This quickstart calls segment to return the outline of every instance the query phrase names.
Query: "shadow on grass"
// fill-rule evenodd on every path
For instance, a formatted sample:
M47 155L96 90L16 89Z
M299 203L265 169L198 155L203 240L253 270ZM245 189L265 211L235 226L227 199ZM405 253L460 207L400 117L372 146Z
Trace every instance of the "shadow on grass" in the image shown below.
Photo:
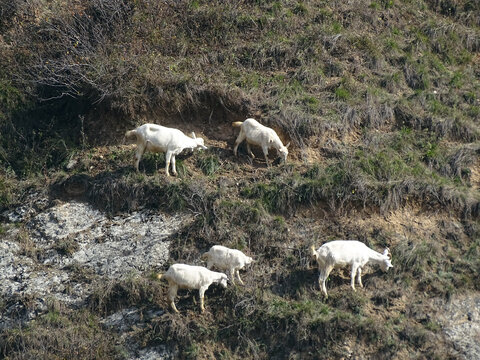
M52 200L57 199L63 201L70 201L74 200L87 202L94 206L100 210L113 214L123 211L131 211L142 207L157 208L162 207L164 201L169 197L175 195L176 191L182 191L182 182L173 177L168 178L162 174L154 176L148 176L148 172L145 174L141 172L135 172L132 166L122 166L113 171L105 171L92 176L85 173L74 174L70 176L62 178L50 185L49 190L49 195Z
M318 287L317 283L318 275L317 271L313 269L308 270L306 269L298 269L287 273L273 274L272 285L270 289L276 295L289 298L298 298L306 291L318 291Z

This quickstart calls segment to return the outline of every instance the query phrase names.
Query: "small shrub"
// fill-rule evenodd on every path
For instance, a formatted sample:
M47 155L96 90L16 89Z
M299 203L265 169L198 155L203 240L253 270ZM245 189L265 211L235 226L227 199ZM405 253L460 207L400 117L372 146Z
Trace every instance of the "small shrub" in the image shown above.
M319 107L319 103L318 99L313 96L305 96L302 100L307 107L310 112L315 113L318 111Z
M177 159L176 160L176 164L177 176L181 178L185 178L185 177L190 175L191 173L187 166L185 164L183 160ZM171 174L171 171L170 172Z
M186 198L185 187L186 189L186 184L182 183L171 183L166 187L165 192L167 204L168 208L175 211L181 211L186 209L188 204Z
M201 169L204 174L208 176L215 174L221 167L221 165L218 156L214 155L208 155L208 156L200 158L197 162L197 166Z
M342 32L343 28L342 24L336 21L334 21L331 26L331 30L333 34L338 34Z
M349 99L351 95L350 93L345 87L341 86L336 89L335 90L335 97L339 100L345 101Z
M293 11L294 14L303 15L308 13L308 9L304 3L303 1L299 1L294 8Z
M22 226L18 231L17 235L15 240L20 244L20 254L31 258L36 260L42 252L37 246L30 236L28 231Z
M463 85L465 80L464 79L465 77L463 72L459 71L455 71L452 76L450 81L450 85L456 88L461 88Z
M1 175L0 176L0 209L4 209L8 208L9 205L11 205L15 198L16 188L15 182L11 178L10 180L7 176Z
M57 241L53 247L59 254L69 256L71 255L79 249L79 245L77 241L75 239L69 238L65 238Z
M404 68L404 74L405 80L408 86L415 90L427 90L430 86L430 76L427 69L428 69L424 64L417 62L412 62L405 65Z
M165 162L165 153L159 153L145 152L140 162L139 167L139 171L143 171L147 174L154 174L157 172L163 172L164 174L164 169L166 165ZM171 172L171 169L168 170Z
M400 338L408 342L412 347L417 348L423 346L428 338L427 332L422 326L416 325L406 324L402 331L400 333Z
M438 150L438 144L434 143L427 142L424 146L424 159L427 159L425 160L431 159L437 156Z

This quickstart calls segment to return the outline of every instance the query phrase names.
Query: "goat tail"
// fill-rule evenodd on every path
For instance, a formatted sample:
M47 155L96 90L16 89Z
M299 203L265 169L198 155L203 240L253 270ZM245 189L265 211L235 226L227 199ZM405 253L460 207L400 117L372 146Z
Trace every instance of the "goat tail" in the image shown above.
M317 257L317 253L316 250L315 245L312 244L310 248L310 252L311 256Z
M125 134L125 138L128 139L136 139L136 135L137 135L136 129L128 131Z
M236 122L232 122L232 126L235 127L239 127L241 126L243 122L237 121Z

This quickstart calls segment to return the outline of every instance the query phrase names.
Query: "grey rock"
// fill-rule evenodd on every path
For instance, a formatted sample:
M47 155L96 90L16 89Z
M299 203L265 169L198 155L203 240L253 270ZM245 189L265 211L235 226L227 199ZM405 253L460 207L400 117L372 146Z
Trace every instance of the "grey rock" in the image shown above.
M164 310L158 309L143 310L135 307L125 308L109 316L102 321L102 325L111 330L121 334L125 344L125 346L129 354L128 359L136 360L140 359L144 360L171 359L175 359L175 351L165 345L161 345L142 349L139 346L138 339L136 339L135 335L138 329L143 329L154 319L164 314Z
M452 298L449 302L441 304L437 304L442 310L438 319L442 326L446 337L453 342L455 349L459 352L459 356L465 359L480 359L480 328L480 294L475 294L463 295Z
M73 169L77 164L78 162L78 160L73 158L71 159L70 159L66 166L66 169L69 170Z
M128 360L165 360L176 359L175 353L174 353L164 345L161 345L153 347L147 348L136 351Z
M169 256L169 237L191 221L188 215L168 215L146 210L109 218L103 213L87 204L74 201L56 205L45 210L40 210L46 203L32 199L24 208L19 208L3 218L10 222L16 222L23 219L27 222L23 228L7 224L3 226L8 229L0 244L0 294L3 299L9 299L3 304L4 308L0 318L0 329L25 323L48 311L50 304L55 303L74 308L81 307L92 292L93 281L81 281L85 273L101 282L128 276L144 276L146 272L157 270L165 264ZM128 329L130 323L140 327L133 311L121 317L127 320L125 324L119 327L121 331ZM43 205L36 207L32 205L39 202Z
M167 261L169 254L168 248L169 244L168 237L189 221L188 217L184 215L169 216L146 210L110 219L97 210L86 204L77 202L69 202L53 208L36 216L27 224L34 242L40 248L45 249L43 261L43 265L54 265L60 268L74 264L91 268L96 274L116 278L159 268ZM59 241L70 239L80 248L69 256L65 256L55 251L50 251Z
M143 328L147 322L150 322L151 320L160 316L165 312L161 309L153 310L143 311L137 308L133 307L131 308L123 309L109 316L102 321L102 324L106 327L121 333L124 333L130 331L134 328Z

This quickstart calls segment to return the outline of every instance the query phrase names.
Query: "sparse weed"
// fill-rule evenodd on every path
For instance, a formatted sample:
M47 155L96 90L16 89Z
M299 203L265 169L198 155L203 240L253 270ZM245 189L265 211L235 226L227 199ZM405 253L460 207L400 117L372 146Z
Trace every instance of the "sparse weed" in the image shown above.
M69 256L71 255L79 249L79 245L75 239L70 238L66 237L68 238L61 239L57 241L53 247L59 254Z
M198 159L197 164L205 175L209 176L215 174L221 167L220 161L217 155L209 155L208 156L202 157Z
M428 68L423 64L419 62L411 62L406 64L404 68L404 75L406 83L414 90L427 90L430 86L430 76L428 72Z
M147 174L153 174L159 171L161 172L164 171L165 165L165 153L159 153L145 152L140 162L139 167L140 171L144 171Z
M454 86L456 88L460 88L463 86L464 82L464 76L463 72L459 71L455 71L451 78L450 83L450 85Z
M186 209L187 205L185 190L185 183L171 183L166 187L165 192L167 204L168 208L177 211L182 211Z
M4 175L0 175L0 209L4 209L8 208L9 205L11 205L15 198L16 190L15 188L16 186L14 181L8 177Z
M345 88L342 85L335 90L335 96L338 100L345 101L349 99L351 95L349 91Z

